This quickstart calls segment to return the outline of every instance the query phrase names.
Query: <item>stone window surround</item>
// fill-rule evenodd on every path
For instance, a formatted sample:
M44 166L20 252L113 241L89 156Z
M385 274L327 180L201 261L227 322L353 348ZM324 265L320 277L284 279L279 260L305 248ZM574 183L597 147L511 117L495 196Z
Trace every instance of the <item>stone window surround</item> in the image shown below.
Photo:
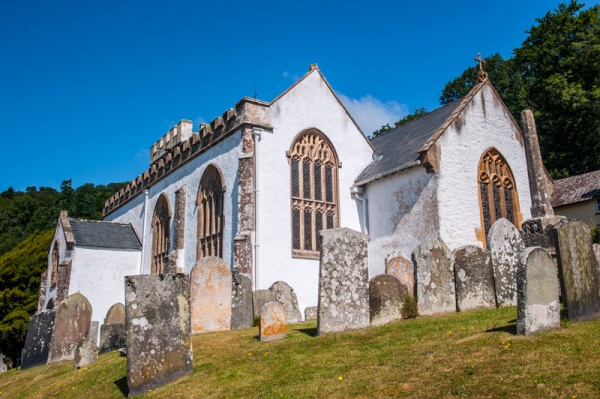
M156 203L152 219L152 249L151 270L151 274L162 274L164 269L165 259L168 255L170 244L170 229L171 213L169 201L166 194L162 193Z
M222 173L218 166L210 164L203 173L198 190L196 205L198 209L197 216L197 260L207 256L214 256L222 258L223 245L224 215L224 194L226 190Z

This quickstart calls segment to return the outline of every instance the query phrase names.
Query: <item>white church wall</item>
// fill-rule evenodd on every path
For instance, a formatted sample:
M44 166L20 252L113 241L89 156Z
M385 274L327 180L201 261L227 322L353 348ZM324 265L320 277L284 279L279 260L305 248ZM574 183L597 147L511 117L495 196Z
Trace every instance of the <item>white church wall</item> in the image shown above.
M458 118L438 140L441 148L440 169L438 176L438 202L441 236L450 249L469 244L483 246L478 239L476 230L481 228L479 200L478 169L481 156L489 147L495 147L504 157L508 163L515 178L522 220L530 219L530 209L531 205L527 170L523 138L511 121L509 114L493 93L492 89L486 85L481 90Z
M343 166L338 169L339 185L339 207L340 227L347 227L360 231L361 227L356 202L351 198L350 189L354 180L371 161L372 150L362 134L348 116L318 72L314 71L302 81L272 104L268 112L274 129L273 133L263 133L260 141L257 145L258 157L259 185L258 222L259 265L257 285L258 290L268 288L274 281L283 280L290 284L297 294L301 311L308 306L317 306L319 259L292 258L291 239L291 210L290 165L286 153L290 148L295 137L301 132L309 128L317 128L331 141Z
M78 246L73 250L71 275L68 296L78 292L86 297L92 306L92 320L98 321L102 324L109 308L117 302L125 304L124 276L139 274L140 250L124 250L84 247Z
M434 174L428 174L423 166L418 165L411 168L376 181L369 183L363 195L367 200L368 205L369 251L369 278L385 273L386 259L397 256L401 256L411 259L411 255L415 248L429 237L437 235L439 226L436 193L436 178Z
M233 264L233 242L237 221L237 181L238 159L241 152L241 132L235 132L214 147L196 157L156 183L149 190L148 209L144 216L144 193L139 195L105 217L105 221L125 223L132 223L138 235L142 230L144 217L146 221L144 236L145 247L144 252L143 274L149 274L151 269L152 247L152 230L151 221L157 201L163 192L167 195L172 216L170 228L170 244L172 249L174 225L175 192L185 185L186 189L186 215L184 235L184 262L185 272L190 272L196 261L197 219L197 209L196 201L199 187L202 176L207 167L212 164L216 165L221 171L226 188L224 195L223 257L229 264Z

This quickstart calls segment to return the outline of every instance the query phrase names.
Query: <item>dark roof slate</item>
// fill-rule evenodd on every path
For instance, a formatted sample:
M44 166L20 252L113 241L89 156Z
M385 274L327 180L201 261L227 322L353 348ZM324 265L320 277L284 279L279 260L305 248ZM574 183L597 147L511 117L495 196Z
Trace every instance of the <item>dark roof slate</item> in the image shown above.
M127 224L104 222L82 220L69 218L69 221L76 245L85 246L109 248L122 249L141 249L141 244L131 225Z
M600 170L580 175L574 176L554 181L553 190L551 200L551 205L554 207L576 203L597 198L600 198Z
M365 169L354 182L356 183L365 182L375 178L384 176L394 172L408 164L418 160L420 155L419 150L432 136L450 117L455 110L461 105L462 101L458 100L435 110L421 117L406 123L380 136L373 138L371 142L375 149L375 160L369 165Z

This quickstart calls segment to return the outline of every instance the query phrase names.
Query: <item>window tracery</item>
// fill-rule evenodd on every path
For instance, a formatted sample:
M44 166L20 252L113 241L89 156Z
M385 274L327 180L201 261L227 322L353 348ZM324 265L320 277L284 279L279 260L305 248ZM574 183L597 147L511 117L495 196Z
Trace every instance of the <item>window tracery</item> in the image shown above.
M165 194L161 194L156 204L152 222L152 251L151 274L163 274L164 266L165 259L168 255L170 242L170 227L171 213L167 196Z
M203 174L198 192L197 203L198 208L197 255L197 259L208 256L222 257L223 248L224 204L224 195L225 189L221 173L217 167L210 165Z

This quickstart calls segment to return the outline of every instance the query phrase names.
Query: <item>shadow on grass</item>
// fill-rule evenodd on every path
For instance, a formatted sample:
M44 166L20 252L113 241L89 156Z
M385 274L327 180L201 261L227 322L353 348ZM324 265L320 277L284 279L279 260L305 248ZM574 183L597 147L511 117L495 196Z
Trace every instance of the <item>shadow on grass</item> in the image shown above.
M505 332L513 335L517 335L516 320L514 320L514 324L509 324L497 327L495 326L492 328L485 331L486 332Z
M129 393L129 389L127 383L127 376L125 376L113 382L117 386L124 396L124 397L128 397Z
M315 327L311 328L306 328L296 329L296 331L303 333L311 337L316 337L317 335L317 328Z

